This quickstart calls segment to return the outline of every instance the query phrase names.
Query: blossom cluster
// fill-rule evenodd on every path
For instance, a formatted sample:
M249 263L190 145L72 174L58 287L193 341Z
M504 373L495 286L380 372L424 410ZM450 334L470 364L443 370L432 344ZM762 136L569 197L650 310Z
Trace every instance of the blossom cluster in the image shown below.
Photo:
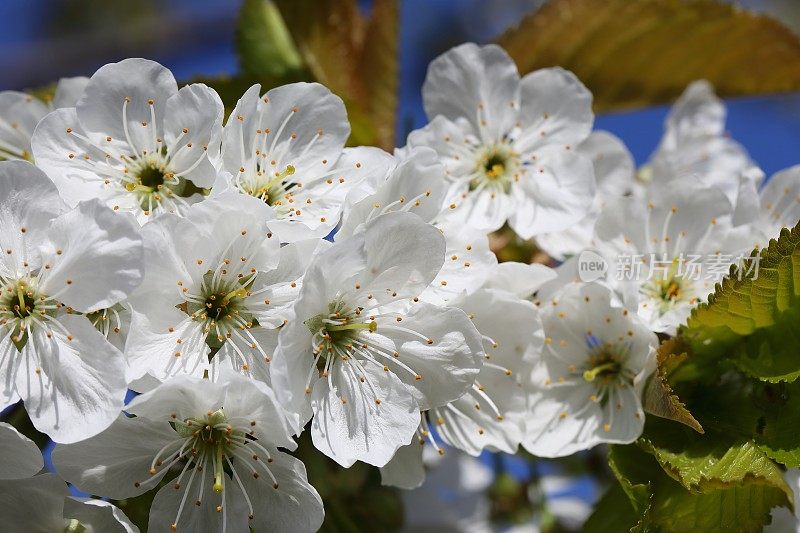
M391 154L374 147L345 147L351 130L343 100L318 83L296 83L267 90L254 84L227 115L218 93L202 83L180 87L168 69L150 60L129 59L101 67L92 77L63 80L49 103L14 91L0 93L0 312L0 408L22 401L34 426L57 443L52 456L57 474L43 474L39 449L9 425L0 425L0 517L11 530L136 531L120 510L104 500L70 498L64 480L86 493L117 501L157 489L148 520L152 531L314 531L324 522L323 503L293 452L297 436L307 429L316 448L345 468L359 461L381 468L383 483L410 490L424 482L423 447L445 454L445 445L475 456L486 450L514 453L521 447L540 457L561 457L603 443L630 443L642 433L644 418L641 396L654 367L659 334L671 335L713 288L713 279L678 268L688 254L701 254L723 269L800 217L800 166L779 173L758 191L764 176L739 144L725 135L725 109L707 82L692 83L669 114L662 142L648 164L637 170L621 139L593 128L592 95L573 73L556 67L522 76L501 47L465 44L447 52L431 63L422 94L430 122ZM489 234L507 224L522 239L532 239L561 266L499 262L489 246ZM606 261L622 256L641 258L637 266L660 274L580 280L578 258L586 250Z

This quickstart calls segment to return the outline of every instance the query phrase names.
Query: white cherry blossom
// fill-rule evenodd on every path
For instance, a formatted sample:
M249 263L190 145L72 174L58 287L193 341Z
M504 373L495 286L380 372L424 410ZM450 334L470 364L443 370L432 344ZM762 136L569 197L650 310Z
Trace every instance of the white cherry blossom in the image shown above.
M74 445L60 445L53 451L53 460L60 474L83 491L101 494L117 499L132 497L154 489L170 470L179 472L177 477L158 490L151 508L149 531L209 531L248 532L251 525L255 531L315 531L321 525L324 513L319 495L307 481L303 463L277 448L296 449L283 413L270 388L232 372L216 382L190 376L179 376L132 400L124 409L134 417L120 416L107 430L88 440Z
M364 229L373 219L382 214L396 211L413 213L439 229L445 237L446 251L443 265L433 282L420 296L421 300L441 305L465 292L472 292L481 286L489 271L497 265L497 258L489 248L488 237L467 226L448 221L443 212L449 209L446 204L445 171L435 152L431 148L420 147L397 151L394 157L386 155L385 172L374 172L348 196L349 204L345 211L342 224L335 236L335 240L340 240Z
M628 308L636 311L641 319L654 331L674 334L678 326L683 323L694 306L705 299L735 260L740 248L730 249L728 239L731 227L732 208L721 188L706 187L689 178L672 182L673 186L648 197L629 196L608 203L601 213L596 223L594 245L608 263L607 281L619 294Z
M166 214L142 228L145 250L145 280L130 300L133 318L126 348L131 380L138 379L148 374L160 381L185 373L201 376L209 367L209 355L216 354L215 360L244 371L266 383L270 383L269 366L277 343L278 329L291 315L291 307L300 290L301 278L312 255L321 242L311 239L282 247L268 225L274 220L274 210L259 200L230 191L187 208L184 218Z
M524 420L527 415L527 398L531 372L539 356L544 338L538 311L533 304L525 299L554 275L543 265L525 265L517 263L502 263L489 270L482 285L449 300L448 305L465 311L483 337L484 361L472 387L461 397L443 406L435 407L421 414L421 421L414 441L399 450L388 464L381 468L382 483L408 489L419 486L425 480L425 471L422 467L423 445L428 444L440 454L445 452L431 430L445 443L476 456L486 449L514 454L524 435Z
M222 190L233 189L258 198L275 209L277 216L272 228L286 242L325 236L337 226L346 196L380 161L373 161L376 152L365 148L343 149L351 131L344 104L340 98L318 83L294 83L272 89L262 96L260 84L253 85L238 102L224 128L223 145L223 174L214 189Z
M40 120L53 110L68 107L73 107L82 93L88 79L84 77L60 78L52 99L42 100L29 94L17 91L0 91L0 160L23 160L34 161L31 146L31 137Z
M423 90L425 110L431 121L427 126L409 134L408 146L429 146L437 151L447 171L448 204L454 206L450 214L453 219L484 232L498 229L507 221L515 232L524 238L567 228L587 214L595 195L595 182L591 161L575 149L590 133L593 121L591 94L573 74L560 68L542 69L520 78L515 64L502 48L495 45L479 46L469 43L451 49L430 64Z
M71 205L90 198L99 198L115 210L130 212L143 224L155 215L167 212L180 213L191 203L202 198L201 188L210 188L216 180L222 129L223 104L215 91L202 84L192 84L179 88L171 72L158 63L143 59L127 59L100 68L91 78L76 106L57 110L44 117L34 133L31 145L36 162L53 179L65 201Z
M0 404L7 405L16 398L23 399L33 424L58 442L73 442L99 432L112 422L122 405L126 388L124 356L93 327L90 316L98 310L111 307L132 292L142 279L142 245L138 227L132 217L116 215L97 200L82 202L70 211L62 202L53 183L37 168L25 161L0 162L0 330Z
M647 164L638 171L634 193L642 197L648 188L667 189L675 185L671 181L689 177L708 187L714 186L720 188L735 208L740 201L749 201L746 196L740 199L740 190L747 190L749 183L757 187L765 176L753 163L744 147L727 135L725 123L727 111L723 102L715 95L712 85L703 79L690 84L673 106L666 120L664 134L658 147Z
M530 407L523 446L534 455L549 457L565 456L601 443L631 443L640 435L644 424L641 396L646 379L655 368L655 356L658 340L648 327L623 307L606 287L595 283L568 286L543 308L542 319L546 341L541 361L534 374L534 389L530 396Z
M480 368L483 354L480 336L463 311L422 302L418 296L440 271L444 257L444 240L439 231L411 213L391 212L372 219L363 232L342 240L312 260L294 308L295 317L281 330L278 349L271 371L276 392L291 409L302 413L304 421L313 416L311 431L315 447L345 467L359 460L382 467L399 447L410 442L420 423L419 412L454 401L470 388Z

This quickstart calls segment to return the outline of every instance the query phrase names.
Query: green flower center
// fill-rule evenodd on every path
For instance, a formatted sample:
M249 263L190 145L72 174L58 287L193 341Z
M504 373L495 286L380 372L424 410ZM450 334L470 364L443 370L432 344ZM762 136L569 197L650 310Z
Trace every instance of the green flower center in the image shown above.
M164 168L158 168L154 166L147 166L141 170L139 175L137 177L141 185L153 189L157 189L164 184L165 176Z
M365 331L373 332L377 331L377 324L373 319L361 317L361 309L349 307L340 300L335 300L329 303L327 314L322 313L309 319L304 322L313 336L314 353L321 371L323 370L328 358L338 356L347 358L354 345L360 342L361 333ZM316 357L321 355L325 357Z
M6 281L0 288L0 327L5 326L13 331L11 340L20 352L27 342L27 330L46 319L49 315L53 315L55 310L62 305L50 300L44 295L39 292L34 281L26 278ZM4 281L0 277L0 282Z
M194 456L210 458L214 471L214 481L213 490L218 493L223 492L225 480L225 459L233 457L233 450L242 442L246 440L245 432L233 428L228 422L222 408L214 412L209 412L204 417L188 418L182 422L174 422L173 427L180 436L191 440L190 447Z
M625 365L630 353L630 345L626 343L613 343L603 342L592 334L586 334L586 341L589 351L585 364L581 367L583 379L587 382L595 384L598 392L591 398L605 405L609 398L608 392L611 387L620 386L628 386L632 384L635 374L629 369Z
M206 342L210 348L219 348L232 333L234 329L250 328L258 323L252 314L247 310L246 299L250 294L248 288L254 279L255 275L245 276L232 281L216 275L211 270L204 275L199 298L188 300L178 308L190 315L191 319L203 322L204 331L207 335Z
M125 173L127 177L124 181L124 186L127 191L135 195L141 209L148 214L160 206L175 208L185 204L184 198L203 191L191 182L176 174L169 169L168 159L166 155L166 148L162 148L161 153L154 153L132 158L127 161Z
M604 350L591 355L588 361L589 368L583 372L583 377L586 381L591 382L598 380L605 382L609 381L619 374L622 365L615 355L609 351Z
M469 187L471 191L482 189L489 189L506 193L510 192L511 184L516 178L521 165L518 155L506 143L498 143L479 152Z
M295 173L295 168L290 164L282 171L269 171L262 168L260 164L256 164L255 172L248 174L242 172L235 178L234 182L239 189L249 195L260 199L269 205L278 208L279 214L287 214L290 210L288 205L292 197L292 190L297 186L297 182L287 179Z
M679 261L676 258L663 276L652 279L642 285L640 291L647 299L654 300L658 311L661 315L665 313L681 302L688 302L693 303L694 299L694 292L689 281L681 276L678 272Z

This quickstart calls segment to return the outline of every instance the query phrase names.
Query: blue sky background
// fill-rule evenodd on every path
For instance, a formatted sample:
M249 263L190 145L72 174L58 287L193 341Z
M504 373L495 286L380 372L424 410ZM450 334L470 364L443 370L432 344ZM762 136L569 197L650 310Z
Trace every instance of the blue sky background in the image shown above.
M19 89L43 84L65 75L89 75L102 64L131 56L154 58L172 69L178 79L236 73L238 67L233 41L236 10L241 0L138 0L134 2L98 1L88 14L76 14L76 6L93 2L69 0L3 0L0 4L0 89ZM402 139L410 129L424 125L426 118L421 106L420 91L427 65L432 58L451 47L465 41L486 42L538 5L541 0L401 0L401 102L398 117L398 139ZM733 137L743 144L768 175L797 163L800 144L800 94L729 99L729 129ZM658 142L667 107L659 107L645 110L597 116L596 126L618 134L628 145L639 164L645 162ZM760 5L773 8L786 2L771 0ZM68 22L70 14L80 20L99 21L82 23ZM369 9L370 0L358 0L363 9ZM791 23L784 13L776 12L784 19Z

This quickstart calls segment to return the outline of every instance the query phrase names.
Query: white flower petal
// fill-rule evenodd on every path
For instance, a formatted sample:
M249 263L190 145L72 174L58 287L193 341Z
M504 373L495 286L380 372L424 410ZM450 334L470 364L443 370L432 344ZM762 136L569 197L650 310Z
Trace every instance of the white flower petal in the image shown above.
M153 488L158 481L143 483L151 478L149 471L153 458L160 448L176 438L176 433L166 420L157 422L141 418L129 418L121 414L109 428L88 440L72 444L58 444L52 454L53 461L59 474L82 491L93 494L101 494L113 499L123 499L139 495ZM167 473L165 468L154 475L160 477ZM134 486L138 482L140 486Z
M590 247L594 231L594 225L600 210L608 201L612 201L629 193L633 187L635 166L632 156L622 141L610 133L603 131L594 131L578 148L579 152L591 158L593 162L597 187L597 194L592 207L585 217L571 226L559 232L547 233L537 236L536 241L549 255L562 262L566 257L577 254Z
M67 485L54 474L43 474L28 479L0 481L0 520L5 530L9 531L31 533L52 533L56 531L63 531L64 526L63 511L64 498L68 495Z
M166 101L164 120L164 144L169 147L170 169L177 174L190 180L200 187L211 187L217 174L214 164L219 158L224 109L222 101L216 91L203 84L198 83L185 86ZM196 164L199 159L203 164Z
M407 211L415 214L427 222L432 222L443 208L447 186L444 170L434 150L425 147L413 148L404 159L398 163L396 167L388 172L383 182L376 184L375 192L367 196L353 206L336 235L337 239L351 235L357 231L359 227L380 214L393 211Z
M144 277L141 284L131 296L129 300L133 307L150 315L157 313L160 314L163 307L160 303L166 295L178 295L180 288L177 282L186 282L201 270L192 259L196 258L198 243L208 239L208 235L195 231L194 225L185 219L173 214L164 214L146 224L141 230L144 252Z
M556 271L549 267L539 264L527 264L515 262L504 262L498 264L488 278L485 284L485 288L496 288L510 292L521 298L528 298L547 283L555 279L557 275Z
M590 401L590 397L594 389L588 383L571 382L550 386L546 389L529 397L531 408L526 422L526 436L522 443L526 450L539 457L561 457L573 454L578 451L588 449L602 442L602 411L599 404ZM570 415L579 412L579 416Z
M63 315L58 319L67 330L71 338L56 330L49 340L41 328L34 328L33 337L29 338L20 356L22 360L16 376L16 388L35 427L50 436L54 441L67 443L85 439L102 431L112 423L122 407L126 389L124 357L83 316Z
M369 147L345 148L333 169L332 160L326 160L325 169L306 173L295 172L293 179L299 185L292 189L292 204L286 206L295 208L270 225L280 237L282 242L295 242L303 239L325 237L335 229L340 220L340 216L352 191L359 191L364 180L372 180L385 169L387 154L380 150Z
M41 246L44 238L43 232L47 229L51 220L63 212L66 208L59 196L56 187L43 172L28 162L14 161L0 162L0 249L0 275L8 276L24 272L23 261L38 261L37 248Z
M214 483L214 472L209 469L205 469L188 482L176 490L173 484L166 484L158 491L151 506L148 527L148 531L171 531L172 524L177 524L177 531L224 531L228 533L249 533L249 510L245 499L239 486L225 474L226 478L224 491L218 494L212 490ZM198 500L202 505L195 505ZM185 502L181 509L181 501Z
M417 438L413 438L411 443L398 449L396 453L388 463L380 468L381 476L381 484L396 487L407 490L414 489L422 485L425 480L426 475L425 466L422 459L423 450L423 446Z
M363 374L354 367L352 363L337 361L330 370L331 389L327 379L319 379L314 386L312 394L312 406L314 413L311 429L312 438L316 448L344 467L348 467L358 460L377 466L383 466L389 461L398 448L409 443L419 424L419 408L408 390L393 372L387 372L372 363L362 363L366 370L366 378L372 388L366 382L362 383L357 378Z
M593 167L591 159L573 150L567 150L560 146L549 145L541 148L535 153L536 159L527 169L525 175L511 188L517 203L517 209L508 222L519 236L526 239L541 233L561 230L585 217L588 213L594 199L596 186Z
M464 225L479 233L488 233L500 229L506 221L516 213L520 198L516 195L485 189L478 190L463 194L467 196L459 196L457 200L447 206L447 210L441 215L446 224Z
M776 237L782 227L793 227L800 219L800 203L798 199L800 195L800 166L794 166L777 173L771 177L760 192L761 208L763 220L760 224L762 231L772 238Z
M96 200L81 203L74 209L53 220L49 230L52 266L41 287L45 294L58 294L58 300L81 312L87 312L109 307L124 299L141 283L143 276L143 248L138 226L131 217L116 214Z
M243 148L246 159L255 157L255 151L264 141L260 138L265 134L265 145L261 150L268 158L276 160L282 170L291 163L298 173L311 177L318 176L330 168L338 157L350 132L345 108L342 100L321 84L300 82L281 86L270 90L260 100L256 100L259 90L251 87L237 106L226 125L225 136L225 167L234 174L245 162L239 157ZM241 135L246 132L244 145L241 144ZM258 134L257 129L270 132ZM322 160L329 159L326 167ZM243 125L237 127L235 120Z
M665 123L665 132L660 149L672 150L687 140L708 137L714 137L722 135L725 130L726 110L723 102L715 95L713 86L707 80L699 80L691 83L672 107Z
M274 219L274 210L258 199L231 190L191 206L185 213L185 217L194 226L191 231L198 243L204 242L203 251L184 247L182 260L191 268L202 274L206 271L215 268L224 258L239 260L244 257L259 270L270 270L277 266L279 258L280 241L272 236L267 223ZM192 239L183 235L173 234L173 241ZM205 265L198 269L195 263L197 258L203 258ZM230 271L237 267L235 262Z
M277 348L279 330L257 327L248 330L249 334L243 338L235 337L227 339L211 361L212 377L217 365L233 369L251 378L271 386L271 375L270 371L271 363ZM258 343L256 348L251 347L253 343ZM250 339L251 334L255 340ZM261 349L266 355L262 355Z
M586 138L591 131L594 118L592 110L592 94L573 73L558 67L541 69L530 73L521 79L521 103L520 118L522 130L515 143L519 150L528 151L546 144L570 144L575 146Z
M381 185L386 181L397 165L399 157L376 147L364 146L360 147L345 148L340 161L362 161L366 170L364 177L357 186L348 191L343 212L343 220L347 219L350 208L368 196L375 194ZM337 232L341 231L341 227Z
M164 308L158 317L153 314L146 315L134 309L132 313L131 331L126 342L125 356L128 362L128 382L148 374L161 381L183 374L201 376L208 367L208 354L210 350L205 341L206 335L199 322L191 320L189 316L175 308Z
M280 258L276 269L259 274L252 286L252 295L246 299L247 304L262 326L276 328L283 325L285 321L293 317L292 306L296 300L303 283L303 277L311 260L317 255L331 246L329 242L317 239L308 239L288 244L280 248Z
M257 479L251 474L251 470L245 467L239 462L234 463L234 467L254 508L254 516L251 525L255 531L294 532L313 532L319 529L324 519L323 502L315 489L308 483L305 466L300 460L274 449L269 449L273 460L267 465L278 485L275 489L272 479L262 473Z
M472 385L481 366L484 353L480 335L465 313L459 309L441 307L425 303L414 305L410 314L402 317L402 322L397 322L391 316L379 321L376 334L364 335L368 342L373 339L379 344L381 335L391 340L395 349L399 354L398 360L416 372L416 376L404 371L392 369L413 393L422 410L443 405L458 398ZM395 323L404 329L394 329ZM412 330L416 335L403 330ZM425 342L424 337L433 342Z
M79 76L77 77L69 77L59 79L54 95L52 103L52 107L56 109L75 106L82 95L89 81L89 77Z
M437 430L446 442L476 456L486 447L514 454L523 437L527 406L523 387L527 382L544 341L538 310L529 302L502 291L482 289L453 303L468 314L485 339L486 355L474 388L454 402L434 411L439 419Z
M5 459L0 465L0 479L17 479L30 477L41 471L44 465L41 452L35 443L20 433L12 425L5 423L0 423L0 455Z
M272 389L259 382L245 378L239 374L231 372L222 375L224 381L219 382L225 387L225 396L223 402L223 406L228 416L249 419L251 431L255 437L262 441L291 450L295 449L297 445L290 435L284 410L277 400Z
M30 160L31 153L30 139L37 124L49 111L46 105L40 100L28 94L15 91L1 91L0 96L0 159L25 159Z
M303 320L323 311L331 301L343 290L354 290L363 301L384 302L418 295L434 278L441 268L444 258L445 242L439 230L410 213L392 212L375 218L364 232L343 240L316 256L309 266L295 311Z
M295 428L295 434L301 433L306 422L311 419L313 413L310 404L310 395L306 393L305 387L309 376L314 376L314 356L311 350L311 343L312 337L308 327L299 320L292 320L280 330L278 348L270 365L270 374L272 385L280 402L286 409L299 415L299 425Z
M465 292L471 293L481 286L491 275L498 265L496 255L490 250L488 237L477 233L470 227L451 224L439 224L446 241L445 261L442 268L429 287L420 295L420 299L436 304L444 304Z
M631 191L635 170L635 163L632 155L622 140L614 135L606 131L599 130L591 133L578 147L579 152L591 158L594 166L598 197L601 201L626 195Z
M484 131L486 139L497 140L512 128L517 117L520 96L519 77L516 65L504 50L496 45L478 46L472 43L466 43L452 49L433 60L428 67L428 73L422 89L424 106L429 119L441 114L451 120L464 117L471 121L475 131Z
M107 176L98 174L96 163L105 159L105 150L91 141L87 142L86 133L80 125L75 107L56 109L44 117L37 127L31 141L36 164L40 168L52 179L65 202L73 207L81 201L99 198L111 207L116 206L126 209L136 206L135 200L120 188L104 182Z
M96 71L85 88L85 92L76 105L77 113L80 123L90 137L97 142L111 135L113 144L125 152L140 153L145 150L152 153L157 149L155 139L164 137L163 124L168 99L178 91L177 83L169 69L153 61L131 57L117 63L107 64Z

